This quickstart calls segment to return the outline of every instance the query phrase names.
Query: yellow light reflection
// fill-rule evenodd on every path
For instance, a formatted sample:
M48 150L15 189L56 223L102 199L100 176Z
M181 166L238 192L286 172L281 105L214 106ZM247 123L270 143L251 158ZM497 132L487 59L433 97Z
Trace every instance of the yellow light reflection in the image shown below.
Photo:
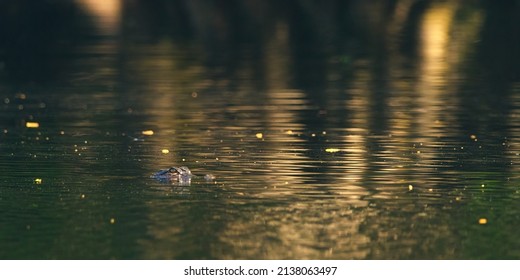
M97 21L102 33L107 34L112 34L117 33L119 27L121 15L121 0L77 0L77 2L88 10L94 17Z

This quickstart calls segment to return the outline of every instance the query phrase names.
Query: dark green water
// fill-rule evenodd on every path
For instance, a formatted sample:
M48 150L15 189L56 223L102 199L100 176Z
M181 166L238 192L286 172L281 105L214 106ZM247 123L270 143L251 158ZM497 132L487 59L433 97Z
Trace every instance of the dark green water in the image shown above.
M520 259L520 76L519 1L488 2L426 1L332 1L326 4L262 2L245 2L240 5L196 4L190 1L135 1L91 6L88 1L38 2L13 1L1 4L0 80L0 259ZM162 183L148 177L161 168L186 165L196 174L215 174L215 182L194 179L189 186Z

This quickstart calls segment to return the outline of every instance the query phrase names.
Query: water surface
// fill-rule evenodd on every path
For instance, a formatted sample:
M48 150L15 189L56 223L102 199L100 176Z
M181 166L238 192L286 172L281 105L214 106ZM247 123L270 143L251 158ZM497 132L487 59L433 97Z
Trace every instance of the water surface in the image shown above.
M27 19L0 15L15 30L1 30L11 41L0 44L0 258L7 259L519 259L520 191L520 76L518 56L518 4L411 1L369 5L356 0L317 6L296 2L288 6L268 2L264 5L249 3L241 7L174 4L104 1L112 4L92 6L87 0L58 5L48 13L65 24L37 26L38 17L31 17L32 28L19 28ZM216 181L194 179L188 187L151 180L150 175L161 168L186 165L196 174L214 174ZM15 10L34 9L30 4L6 4ZM43 40L37 36L45 28L49 35ZM272 15L266 20L256 14ZM67 15L75 10L74 20Z

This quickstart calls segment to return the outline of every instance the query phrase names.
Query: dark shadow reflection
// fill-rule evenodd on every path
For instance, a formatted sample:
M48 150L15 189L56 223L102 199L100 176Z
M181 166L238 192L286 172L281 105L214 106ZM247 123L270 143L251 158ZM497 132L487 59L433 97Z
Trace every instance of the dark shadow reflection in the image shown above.
M73 1L46 0L42 1L23 0L21 1L1 1L0 6L0 59L2 63L2 76L10 82L19 84L35 82L44 83L60 78L69 66L76 47L86 42L89 36L95 35L91 22L82 9Z

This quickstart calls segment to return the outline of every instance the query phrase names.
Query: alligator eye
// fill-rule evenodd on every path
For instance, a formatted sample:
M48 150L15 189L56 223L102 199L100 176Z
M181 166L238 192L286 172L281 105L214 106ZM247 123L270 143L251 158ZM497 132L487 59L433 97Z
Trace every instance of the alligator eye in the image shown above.
M187 175L191 174L191 172L188 167L184 166L182 166L178 168L182 171L182 174L186 174Z

